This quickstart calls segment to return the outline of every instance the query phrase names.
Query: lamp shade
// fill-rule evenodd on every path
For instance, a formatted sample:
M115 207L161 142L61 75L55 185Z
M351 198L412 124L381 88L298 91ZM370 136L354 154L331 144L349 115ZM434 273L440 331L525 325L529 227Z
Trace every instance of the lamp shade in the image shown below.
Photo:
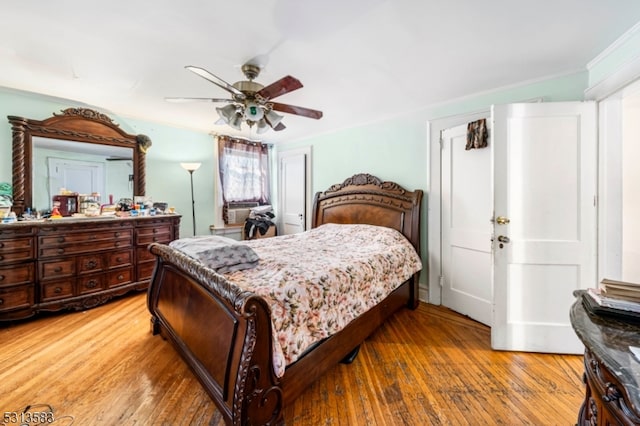
M257 123L257 133L260 134L264 133L265 132L269 129L269 126L264 118L261 118Z
M280 123L283 118L283 116L276 113L272 110L271 110L265 116L268 122L271 126L273 128L274 128Z
M242 116L242 114L238 113L237 112L229 122L228 125L232 127L237 130L241 130Z
M182 162L180 164L182 168L190 172L192 172L198 169L201 165L201 163L199 162Z
M217 107L216 110L218 113L221 119L227 124L234 118L237 109L235 105L231 104L230 104L223 107Z

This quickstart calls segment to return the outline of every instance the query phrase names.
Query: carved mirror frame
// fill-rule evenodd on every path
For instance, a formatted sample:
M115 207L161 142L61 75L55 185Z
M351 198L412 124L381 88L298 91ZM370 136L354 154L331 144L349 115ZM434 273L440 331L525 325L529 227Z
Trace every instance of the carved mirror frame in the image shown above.
M133 153L133 179L134 195L145 196L145 164L146 150L151 144L148 137L141 135L132 135L125 132L106 115L90 109L82 108L69 108L44 120L35 120L14 116L7 116L12 126L13 200L12 210L19 216L32 204L33 137L39 137L131 148Z

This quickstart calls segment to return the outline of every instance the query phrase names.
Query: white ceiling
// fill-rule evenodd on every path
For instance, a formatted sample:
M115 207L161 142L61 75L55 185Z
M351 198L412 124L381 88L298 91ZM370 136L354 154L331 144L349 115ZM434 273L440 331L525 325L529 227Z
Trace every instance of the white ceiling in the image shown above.
M228 97L226 92L183 68L187 65L201 66L230 83L244 79L239 67L248 60L257 60L265 67L256 81L266 85L288 74L300 79L305 87L276 99L280 102L322 110L325 116L319 121L285 114L286 131L264 133L263 139L274 142L294 140L379 120L462 97L528 81L584 70L584 66L640 20L640 0L540 0L527 2L510 0L325 0L312 2L300 0L146 0L113 0L97 3L84 0L20 1L5 3L0 14L0 86L36 92L76 101L113 113L208 132L239 134L228 127L213 125L218 117L213 103L178 104L166 102L163 97ZM255 133L245 131L240 134L255 139Z

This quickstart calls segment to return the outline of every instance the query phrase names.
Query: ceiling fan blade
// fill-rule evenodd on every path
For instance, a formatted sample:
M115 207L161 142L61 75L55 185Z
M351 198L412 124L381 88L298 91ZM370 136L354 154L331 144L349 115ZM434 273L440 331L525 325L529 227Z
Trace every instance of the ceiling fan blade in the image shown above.
M307 108L292 105L277 103L270 103L273 110L302 116L315 119L320 119L323 115L322 111L315 110Z
M185 68L193 72L198 75L223 89L228 91L237 97L241 99L247 98L245 94L230 84L206 70L202 68L194 66L186 66Z
M169 102L176 103L200 102L215 102L213 103L221 102L225 102L227 103L235 101L232 99L207 98L193 97L165 97L164 99Z
M280 131L285 129L286 127L281 121L279 124L274 127L273 128L274 131Z
M302 83L297 79L291 76L285 76L279 80L261 89L256 94L262 97L267 100L275 98L303 87Z

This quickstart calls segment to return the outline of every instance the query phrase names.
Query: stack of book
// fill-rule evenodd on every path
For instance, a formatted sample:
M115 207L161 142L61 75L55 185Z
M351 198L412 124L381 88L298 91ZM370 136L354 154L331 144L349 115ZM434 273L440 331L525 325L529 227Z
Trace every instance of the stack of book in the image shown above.
M592 288L588 289L587 294L601 308L628 312L633 313L640 313L640 284L608 279L602 279L600 287L596 289Z
M636 302L640 303L640 284L621 281L617 281L608 279L603 279L601 282L601 287L606 297L612 298L624 301Z

